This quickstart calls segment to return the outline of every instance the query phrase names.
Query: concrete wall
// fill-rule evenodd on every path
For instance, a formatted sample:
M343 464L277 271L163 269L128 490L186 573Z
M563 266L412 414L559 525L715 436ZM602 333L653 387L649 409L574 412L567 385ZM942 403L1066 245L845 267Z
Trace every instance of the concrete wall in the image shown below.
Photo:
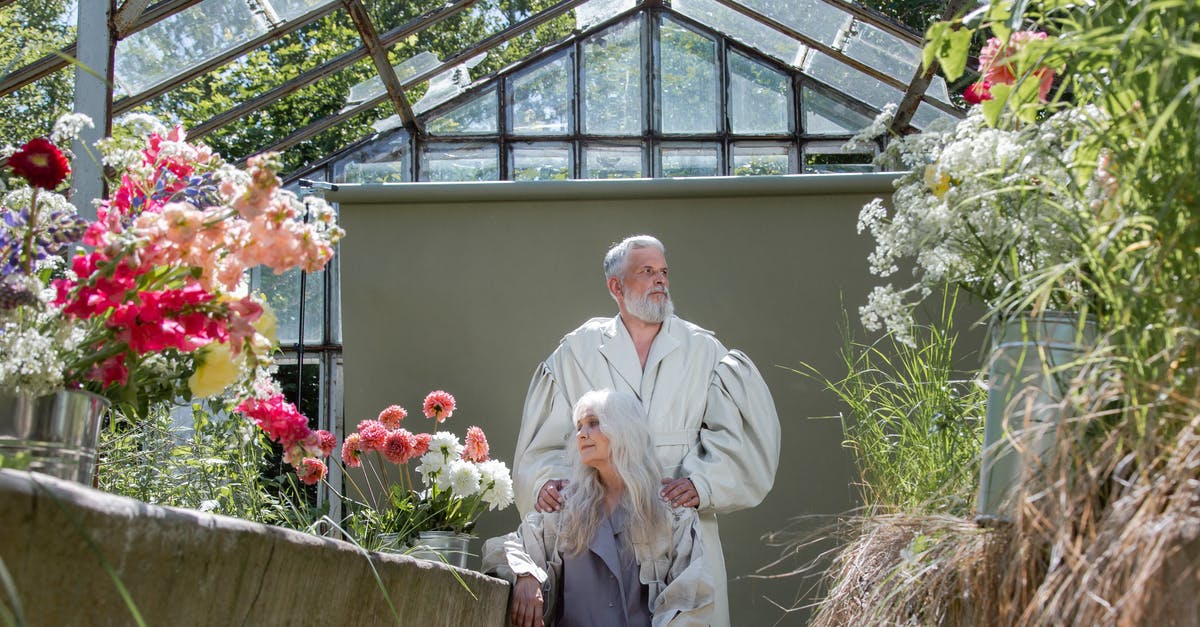
M746 579L781 556L778 548L766 545L762 535L786 528L793 516L842 513L853 506L852 463L841 444L840 422L823 418L837 413L836 399L811 380L785 369L805 362L838 376L839 325L844 306L853 321L873 282L866 269L871 240L855 233L859 208L874 197L891 195L891 174L712 179L346 186L326 197L340 203L341 222L348 232L341 249L346 425L349 429L393 402L409 408L409 429L430 430L417 408L426 391L443 388L456 395L460 408L444 426L462 435L470 424L485 428L495 456L511 463L524 398L533 368L554 349L562 335L590 317L615 315L616 307L604 288L601 259L610 244L636 232L654 233L666 243L677 313L714 332L728 347L744 349L759 366L773 393L782 423L782 458L774 490L760 507L721 518L735 625L801 624L804 613L783 614L775 605L792 606L805 581ZM495 536L518 525L515 509L484 516L478 534Z
M105 564L121 582L147 625L504 625L509 585L498 579L400 555L369 554L345 542L197 511L153 506L129 498L113 496L41 474L0 469L0 558L15 584L17 601L29 626L126 625L136 624ZM15 602L0 585L0 605L12 612ZM383 592L388 593L401 621L396 621Z

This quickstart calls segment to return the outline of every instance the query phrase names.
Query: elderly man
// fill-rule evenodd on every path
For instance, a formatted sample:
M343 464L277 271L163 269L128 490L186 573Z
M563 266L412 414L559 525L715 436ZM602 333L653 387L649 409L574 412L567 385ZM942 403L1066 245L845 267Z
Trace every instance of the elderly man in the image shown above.
M714 625L729 625L726 579L716 515L756 506L772 487L779 456L779 420L768 388L750 359L738 350L728 350L709 332L673 315L664 245L655 237L633 235L610 249L603 261L608 290L617 303L619 312L616 318L594 318L563 338L558 348L535 371L527 397L514 462L514 475L517 503L522 517L532 509L557 512L563 502L561 491L568 467L563 453L573 431L570 409L580 396L592 389L611 388L636 394L647 414L657 453L666 474L661 494L672 503L699 509L704 540L717 588Z

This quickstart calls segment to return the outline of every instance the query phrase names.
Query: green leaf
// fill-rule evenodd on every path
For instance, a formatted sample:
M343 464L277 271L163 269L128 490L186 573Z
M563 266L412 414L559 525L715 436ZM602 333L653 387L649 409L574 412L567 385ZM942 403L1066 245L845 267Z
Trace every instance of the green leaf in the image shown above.
M963 73L966 67L971 41L974 31L964 28L950 31L943 40L943 44L939 50L938 58L946 78L950 81L957 80Z
M998 123L1000 115L1008 101L1012 90L1012 86L1004 84L992 85L990 92L994 98L984 101L981 105L983 115L989 126L996 127Z
M928 69L932 64L937 56L937 52L950 28L950 24L946 22L940 21L932 24L928 29L925 36L926 43L922 51L922 67Z

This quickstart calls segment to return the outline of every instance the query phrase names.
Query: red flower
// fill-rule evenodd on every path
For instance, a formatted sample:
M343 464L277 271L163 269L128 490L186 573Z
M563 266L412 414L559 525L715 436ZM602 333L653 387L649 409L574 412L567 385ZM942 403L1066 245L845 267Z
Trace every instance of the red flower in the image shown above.
M341 456L343 463L349 467L357 467L361 466L361 459L362 449L361 436L357 433L352 433L344 439Z
M337 444L336 437L330 432L326 430L319 430L315 432L318 440L318 445L323 455L327 457L331 455L335 449Z
M382 450L383 456L393 463L400 464L405 464L412 458L415 447L415 439L413 434L404 429L396 429L388 434L385 444Z
M71 172L67 159L53 143L44 138L36 138L26 143L8 159L8 165L15 174L24 178L33 186L49 190L57 188Z
M428 418L433 418L440 422L444 421L451 416L455 408L455 400L453 396L446 392L441 390L437 390L428 394L424 401L423 408L424 415Z
M414 448L413 457L419 457L425 455L429 450L433 434L425 433L415 434L414 439L415 443Z
M388 436L388 430L379 420L364 420L359 423L356 430L360 434L363 450L383 450Z
M980 104L981 102L994 99L990 92L991 84L989 81L983 80L969 86L963 93L964 100L971 104Z
M301 481L308 485L314 485L326 476L327 468L323 462L316 458L308 457L303 459L302 464L296 467L296 472Z

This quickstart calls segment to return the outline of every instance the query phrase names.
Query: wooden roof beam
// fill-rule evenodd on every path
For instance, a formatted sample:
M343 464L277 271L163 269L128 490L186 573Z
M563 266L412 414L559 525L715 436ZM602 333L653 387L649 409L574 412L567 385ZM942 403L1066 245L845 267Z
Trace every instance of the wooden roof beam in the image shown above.
M388 57L387 49L381 42L374 25L361 0L342 0L359 34L360 38L370 57L392 103L403 124L416 132L420 131L403 86L397 76Z
M899 134L908 127L920 103L921 99L939 68L936 58L927 69L918 67L910 84L895 113L891 126L892 131ZM965 9L971 0L948 0L947 4L942 16L942 20L949 20Z

